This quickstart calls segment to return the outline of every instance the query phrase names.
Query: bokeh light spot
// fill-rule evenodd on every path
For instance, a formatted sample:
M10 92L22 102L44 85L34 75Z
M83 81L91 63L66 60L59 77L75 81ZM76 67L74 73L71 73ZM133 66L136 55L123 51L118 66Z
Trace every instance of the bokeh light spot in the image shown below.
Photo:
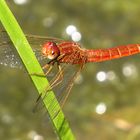
M133 76L133 77L137 75L137 70L135 66L136 65L131 64L127 64L123 66L122 72L124 76L128 77Z
M15 3L19 5L23 5L27 3L28 2L30 1L28 0L14 0Z
M68 27L67 25L66 32L67 34L71 36L73 33L77 31L77 28L73 25L69 25Z
M105 113L107 108L106 109L106 104L101 102L102 103L99 103L96 107L96 113L102 115L100 114L104 114Z
M111 81L116 79L116 75L114 71L110 71L108 72L107 73L107 79Z
M96 79L100 82L102 82L106 80L107 78L107 74L103 71L101 71L96 74Z
M72 40L76 42L77 42L81 40L81 34L78 32L74 32L71 37L72 37Z

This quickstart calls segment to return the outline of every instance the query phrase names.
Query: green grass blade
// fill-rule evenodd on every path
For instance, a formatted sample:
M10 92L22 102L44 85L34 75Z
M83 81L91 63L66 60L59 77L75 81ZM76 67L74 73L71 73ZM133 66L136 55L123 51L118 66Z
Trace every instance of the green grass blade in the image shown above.
M30 73L43 73L43 72L32 50L22 31L13 15L7 5L4 0L0 0L0 20L5 28L11 39L16 49L26 68L29 74ZM63 113L60 108L59 104L56 99L54 94L51 90L51 92L47 93L48 94L47 98L43 101L48 112L53 125L56 132L60 140L73 140L75 139L69 126L68 122L67 122ZM48 83L47 79L43 77L35 76L31 76L31 78L38 91L39 94L45 94L45 90L43 90L47 87ZM54 108L55 106L55 111L58 110L60 110L59 111L58 115L54 118ZM33 63L28 64L28 62L29 58L32 62ZM50 106L53 100L54 106Z

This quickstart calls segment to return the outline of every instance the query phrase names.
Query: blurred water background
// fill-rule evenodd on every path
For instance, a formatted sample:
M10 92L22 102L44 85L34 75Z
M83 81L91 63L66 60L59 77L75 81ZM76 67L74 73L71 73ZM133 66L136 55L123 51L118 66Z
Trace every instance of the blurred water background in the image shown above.
M140 111L139 113L140 105L140 62L139 64L140 56L139 54L134 56L124 58L100 63L91 63L86 65L74 86L68 99L63 109L69 121L74 134L78 140L89 140L93 139L98 140L140 140ZM104 1L98 0L73 0L75 1L67 0L7 0L7 2L22 28L25 33L57 37L59 38L79 41L82 46L89 49L100 48L107 48L119 45L131 44L136 43L140 43L140 22L139 18L140 14L140 0L133 0L135 1L127 0L124 1L120 0L108 0ZM40 112L36 113L32 113L37 97L37 93L27 73L23 70L7 67L0 65L0 139L7 140L31 140L35 138L39 140L55 140L56 136L53 131L52 127L45 114Z

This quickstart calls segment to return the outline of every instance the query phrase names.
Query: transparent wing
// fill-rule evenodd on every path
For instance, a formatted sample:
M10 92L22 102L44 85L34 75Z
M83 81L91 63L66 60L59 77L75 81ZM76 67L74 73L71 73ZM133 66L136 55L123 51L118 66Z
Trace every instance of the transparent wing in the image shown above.
M81 66L74 66L76 65L70 66L70 64L67 68L61 69L65 71L63 72L64 74L62 80L60 79L59 85L55 84L58 86L55 87L54 85L53 90L56 94L56 97L58 101L60 104L61 110L64 107L65 103L69 96L72 88L75 82L75 81L80 73L82 68ZM53 101L50 106L51 109L53 106L54 118L58 115L59 112L60 111L55 109L54 101ZM43 98L46 99L44 98L48 95L46 94L47 95Z
M72 66L68 64L65 64L61 65L61 71L60 71L56 68L52 69L58 72L54 72L52 73L56 73L50 81L50 86L45 88L45 90L44 88L46 94L40 96L37 100L36 105L34 109L35 113L37 110L37 112L41 110L43 107L42 99L45 100L48 95L50 90L53 90L59 103L60 103L60 106L62 109L67 99L74 84L74 82L79 74L80 74L82 67L78 65L72 65ZM52 101L49 107L50 108L52 109L54 115L54 119L57 116L60 110L55 110L58 109L54 107L56 107L55 101L56 100Z
M13 68L18 67L18 68L22 68L22 62L17 54L15 49L13 48L15 47L10 47L9 44L10 46L9 42L8 44L5 42L0 42L0 64L5 66L9 66Z
M22 67L22 62L17 53L8 35L7 35L6 31L0 31L0 64L7 66L9 66L13 68L17 67L20 68ZM51 38L41 36L33 35L26 35L27 38L32 47L33 50L39 62L43 65L46 63L47 63L47 59L44 59L46 58L42 56L41 52L41 48L42 44L43 44L48 41L53 41L57 43L59 43L63 40L55 38L53 38L49 37ZM29 60L30 62L30 59Z

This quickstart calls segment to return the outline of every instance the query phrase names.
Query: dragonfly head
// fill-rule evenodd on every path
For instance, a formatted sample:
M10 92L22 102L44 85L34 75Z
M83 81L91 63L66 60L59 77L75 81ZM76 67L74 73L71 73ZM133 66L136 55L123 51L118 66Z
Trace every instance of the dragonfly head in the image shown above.
M42 47L42 54L49 59L52 60L56 58L60 55L60 51L56 43L54 42L49 42L45 43Z

